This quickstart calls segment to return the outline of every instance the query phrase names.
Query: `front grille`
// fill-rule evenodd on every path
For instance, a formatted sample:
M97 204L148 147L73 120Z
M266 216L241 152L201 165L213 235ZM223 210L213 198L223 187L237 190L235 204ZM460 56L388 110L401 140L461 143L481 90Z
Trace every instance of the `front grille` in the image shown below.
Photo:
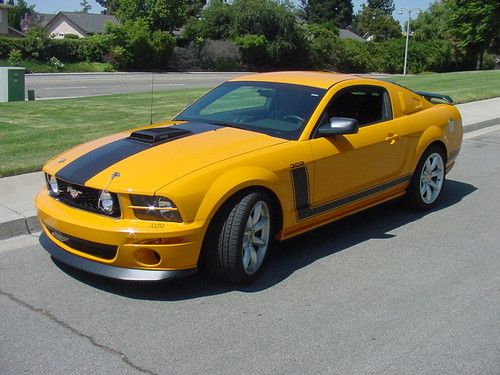
M112 259L116 256L117 250L117 246L102 244L82 239L75 237L69 235L58 231L46 225L46 229L47 228L51 235L69 247L84 253L108 260Z
M102 190L87 187L75 184L69 183L61 179L57 179L59 189L59 193L55 198L67 205L87 211L117 218L121 216L121 212L117 194L113 193L110 193L113 199L114 209L112 213L108 214L103 211L99 208L99 200ZM78 193L76 197L71 196L71 191Z

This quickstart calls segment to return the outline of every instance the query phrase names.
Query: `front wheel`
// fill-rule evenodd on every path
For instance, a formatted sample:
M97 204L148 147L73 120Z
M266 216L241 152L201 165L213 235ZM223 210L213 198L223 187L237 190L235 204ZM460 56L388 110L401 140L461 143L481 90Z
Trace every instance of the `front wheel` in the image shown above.
M411 181L407 196L409 203L415 207L424 210L434 207L438 201L444 186L445 178L444 156L440 147L432 146L425 151L418 164Z
M255 280L262 269L270 246L273 226L272 217L272 206L268 197L262 193L254 192L232 202L221 211L214 224L210 229L204 249L206 267L211 275L218 279L238 283L249 283Z

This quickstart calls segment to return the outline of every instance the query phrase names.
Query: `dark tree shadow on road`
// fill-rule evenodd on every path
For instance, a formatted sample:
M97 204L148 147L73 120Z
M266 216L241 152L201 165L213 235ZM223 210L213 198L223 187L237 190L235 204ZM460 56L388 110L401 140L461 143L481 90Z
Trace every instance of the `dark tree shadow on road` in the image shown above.
M168 281L143 283L112 280L86 273L73 268L54 260L57 266L72 277L90 286L112 293L135 299L170 301L190 299L226 293L236 290L249 293L259 292L280 283L296 271L308 266L318 260L371 239L390 239L396 235L388 234L395 229L417 220L430 213L445 209L459 202L465 197L478 189L472 185L454 180L447 180L445 189L440 203L434 210L425 212L409 209L398 199L338 221L297 237L278 243L268 260L267 266L260 278L248 286L235 286L216 281L201 272L193 276L182 279Z

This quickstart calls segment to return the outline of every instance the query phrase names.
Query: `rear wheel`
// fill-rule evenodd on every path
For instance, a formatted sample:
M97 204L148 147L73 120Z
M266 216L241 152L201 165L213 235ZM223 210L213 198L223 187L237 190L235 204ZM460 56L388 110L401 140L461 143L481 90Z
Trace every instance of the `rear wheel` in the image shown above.
M434 207L437 203L442 192L445 180L445 174L444 157L443 152L439 146L431 146L423 154L418 164L411 181L407 196L409 203L415 207L424 210Z
M205 264L210 274L217 279L238 283L249 283L256 279L263 267L270 246L273 227L271 202L267 195L255 191L230 202L219 214L207 235L207 239L204 250Z

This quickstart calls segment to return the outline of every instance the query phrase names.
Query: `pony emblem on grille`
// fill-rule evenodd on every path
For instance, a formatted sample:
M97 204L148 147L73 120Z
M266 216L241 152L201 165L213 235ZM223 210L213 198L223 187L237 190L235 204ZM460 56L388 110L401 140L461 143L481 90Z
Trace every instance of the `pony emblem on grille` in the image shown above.
M72 198L74 199L77 198L80 194L81 196L82 192L73 188L70 185L69 187L68 185L67 190Z

